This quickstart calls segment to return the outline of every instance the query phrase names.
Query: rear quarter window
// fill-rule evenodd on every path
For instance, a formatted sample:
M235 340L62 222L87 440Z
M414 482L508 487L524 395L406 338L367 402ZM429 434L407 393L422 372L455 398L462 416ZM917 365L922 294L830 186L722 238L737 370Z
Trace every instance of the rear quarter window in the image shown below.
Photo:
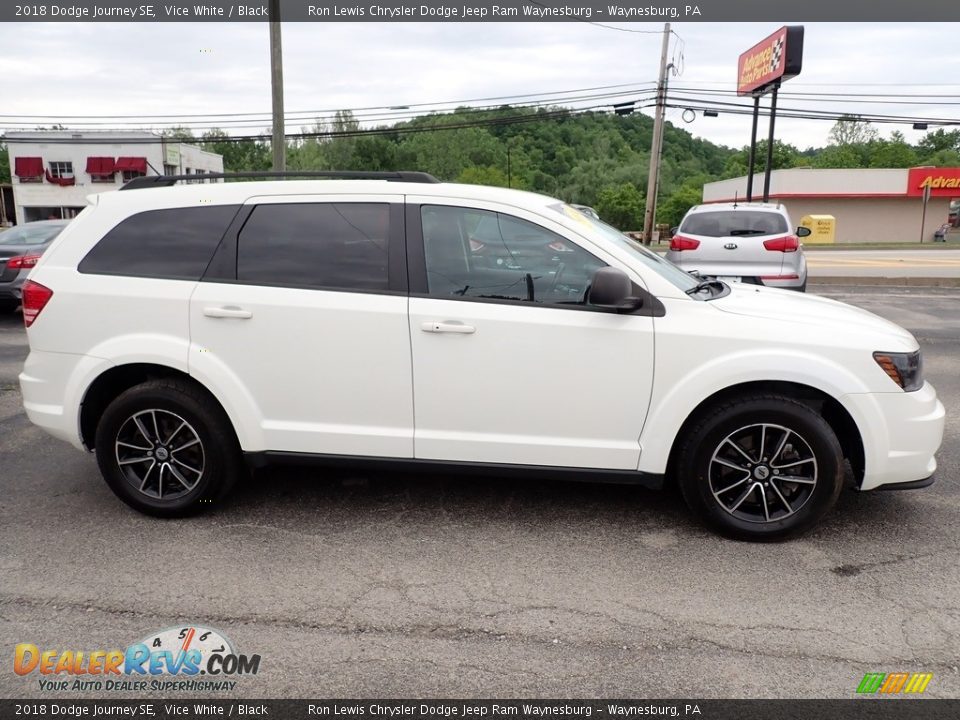
M171 279L200 280L229 224L239 210L239 205L177 208L147 211L130 216L113 228L91 249L78 266L80 273Z
M765 212L746 210L730 210L726 211L703 212L691 214L683 220L679 232L710 237L762 235L786 233L788 229L787 220L778 212Z

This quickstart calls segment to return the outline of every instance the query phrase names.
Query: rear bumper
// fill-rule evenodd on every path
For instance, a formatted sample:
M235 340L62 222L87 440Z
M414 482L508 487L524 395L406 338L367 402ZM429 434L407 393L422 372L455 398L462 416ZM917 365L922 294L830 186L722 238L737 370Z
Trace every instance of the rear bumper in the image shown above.
M67 442L80 449L84 449L80 434L79 420L83 389L87 387L86 380L104 361L87 356L39 351L32 350L28 356L19 377L25 411L30 421L51 435Z
M910 487L924 487L923 483L930 484L937 467L935 455L941 444L945 425L945 410L932 385L927 382L919 391L910 392L849 394L843 397L842 402L850 411L861 430L864 447L864 477L859 489L870 490L888 486L892 489L906 489Z
M21 272L19 275L10 281L4 282L0 282L0 300L14 300L21 301L22 287L26 277L26 273Z
M765 265L755 264L723 263L699 261L689 252L680 252L668 251L665 257L686 272L697 271L701 277L717 277L722 279L732 277L740 278L743 283L786 289L799 289L805 285L807 278L806 262L801 255L799 264L786 263Z

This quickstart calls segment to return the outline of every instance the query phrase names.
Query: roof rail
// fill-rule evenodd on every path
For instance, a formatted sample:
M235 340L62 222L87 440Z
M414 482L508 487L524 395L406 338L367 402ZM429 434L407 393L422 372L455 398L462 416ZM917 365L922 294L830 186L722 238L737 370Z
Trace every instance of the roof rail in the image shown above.
M222 173L207 173L183 175L167 175L145 176L132 179L123 185L119 190L129 190L172 186L181 181L192 181L244 179L272 179L317 178L367 180L382 180L396 182L423 183L440 183L438 179L428 173L411 171L288 171L284 172L272 171L252 171L250 172Z

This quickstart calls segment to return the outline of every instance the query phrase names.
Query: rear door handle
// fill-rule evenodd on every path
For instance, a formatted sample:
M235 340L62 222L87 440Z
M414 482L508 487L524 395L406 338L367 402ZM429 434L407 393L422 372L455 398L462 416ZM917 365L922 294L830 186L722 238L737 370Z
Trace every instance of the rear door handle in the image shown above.
M439 333L472 334L476 331L475 327L460 323L446 322L429 321L422 323L421 328L424 332Z
M252 312L248 311L236 306L224 306L222 307L205 307L203 313L205 316L213 318L225 318L248 319L252 318Z

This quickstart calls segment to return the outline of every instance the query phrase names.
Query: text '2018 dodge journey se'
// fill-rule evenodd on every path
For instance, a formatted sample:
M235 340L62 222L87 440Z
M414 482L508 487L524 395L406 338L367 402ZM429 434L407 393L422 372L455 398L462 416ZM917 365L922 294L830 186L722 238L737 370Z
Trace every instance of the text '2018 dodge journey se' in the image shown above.
M120 499L148 515L179 516L199 511L221 498L246 467L280 459L364 463L390 467L488 468L490 472L645 484L676 483L695 514L724 534L747 539L778 539L810 528L831 508L847 479L859 490L923 487L933 481L945 410L923 375L918 343L909 332L865 311L838 302L769 288L694 278L603 223L557 200L521 191L441 183L421 173L369 173L321 179L176 185L176 178L141 178L119 192L101 194L61 233L34 268L22 292L30 352L20 379L29 419L55 436L94 452L103 476Z

